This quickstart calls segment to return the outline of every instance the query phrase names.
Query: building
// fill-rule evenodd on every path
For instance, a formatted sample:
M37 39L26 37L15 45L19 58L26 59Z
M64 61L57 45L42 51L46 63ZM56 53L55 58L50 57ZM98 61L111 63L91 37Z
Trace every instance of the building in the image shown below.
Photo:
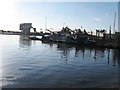
M30 30L32 27L32 23L21 23L20 26L21 33L24 35L30 35Z

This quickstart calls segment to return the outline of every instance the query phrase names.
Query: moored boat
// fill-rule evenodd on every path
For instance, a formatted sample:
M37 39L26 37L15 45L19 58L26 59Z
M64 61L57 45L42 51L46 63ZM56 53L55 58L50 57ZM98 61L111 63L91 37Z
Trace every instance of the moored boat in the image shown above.
M30 36L29 39L34 40L41 40L41 39L35 36Z

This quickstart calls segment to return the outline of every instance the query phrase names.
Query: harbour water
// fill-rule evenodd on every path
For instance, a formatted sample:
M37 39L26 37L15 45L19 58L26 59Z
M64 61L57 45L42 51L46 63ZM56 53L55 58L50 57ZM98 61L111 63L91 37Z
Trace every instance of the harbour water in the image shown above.
M68 88L66 87L73 88L117 88L118 86L118 62L120 59L120 54L119 56L120 51L116 49L99 48L99 47L95 48L85 47L77 45L73 45L60 43L43 43L40 41L35 41L29 40L27 36L11 35L0 35L1 45L1 54L0 58L2 59L2 65L1 63L0 68L2 71L2 77L0 81L2 81L2 88L64 88Z

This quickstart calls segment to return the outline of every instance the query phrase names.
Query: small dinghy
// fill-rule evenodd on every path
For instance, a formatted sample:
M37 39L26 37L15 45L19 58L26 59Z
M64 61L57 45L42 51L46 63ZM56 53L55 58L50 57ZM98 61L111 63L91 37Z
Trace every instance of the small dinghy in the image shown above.
M35 36L30 36L29 39L34 40L41 40L41 39Z

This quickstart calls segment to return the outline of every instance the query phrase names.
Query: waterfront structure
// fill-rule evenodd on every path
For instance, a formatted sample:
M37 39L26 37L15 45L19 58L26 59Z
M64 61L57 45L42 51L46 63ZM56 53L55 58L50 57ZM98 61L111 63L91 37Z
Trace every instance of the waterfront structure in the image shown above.
M115 41L116 45L120 47L120 32L116 32L115 34L116 38L115 36Z
M66 27L65 28L63 27L61 31L57 32L53 32L49 30L47 31L50 31L51 35L47 36L48 37L42 36L44 37L40 40L45 41L49 41L47 42L51 41L67 43L71 43L88 46L95 46L104 47L115 48L119 48L120 46L120 33L118 32L114 33L116 34L110 34L112 33L107 34L105 29L96 30L96 35L94 35L87 33L87 32L84 28L84 31L82 31L79 29L71 30L70 28Z
M0 34L3 34L4 31L2 30L0 30Z
M113 34L108 33L110 34L104 34L104 40L105 46L108 46L116 48L116 47L119 48L120 48L120 32L116 32Z
M30 35L30 30L32 27L32 23L21 23L20 26L21 33L24 35Z

